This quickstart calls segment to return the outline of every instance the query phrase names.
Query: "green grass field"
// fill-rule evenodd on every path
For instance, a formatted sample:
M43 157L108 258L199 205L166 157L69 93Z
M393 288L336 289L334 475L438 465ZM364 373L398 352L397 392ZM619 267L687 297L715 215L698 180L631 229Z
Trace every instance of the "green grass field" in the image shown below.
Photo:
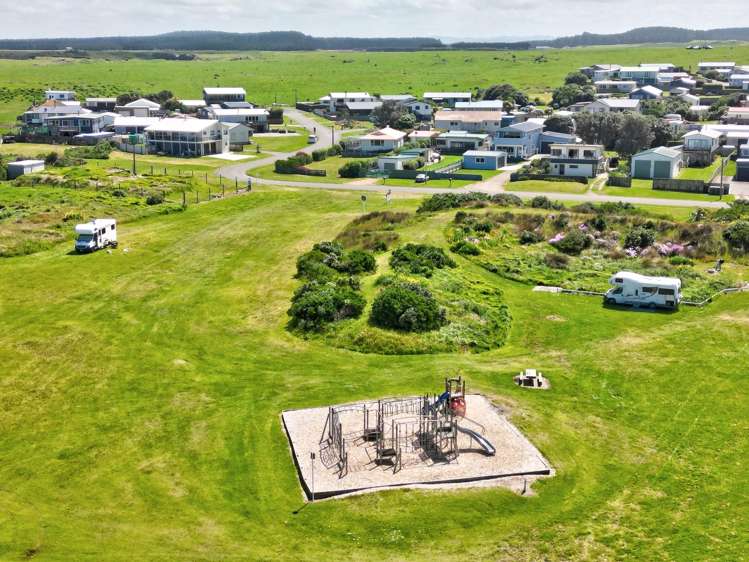
M682 200L716 201L720 200L725 201L731 201L736 198L732 195L725 196L721 197L707 194L683 192L654 190L652 180L633 179L631 188L607 186L603 187L600 191L593 191L594 194L627 197L635 197ZM682 177L680 175L680 179L687 179Z
M556 193L564 193L581 194L586 193L588 189L588 185L572 181L568 182L564 181L525 180L524 180L522 181L512 182L505 185L506 191L531 192Z
M212 53L190 62L130 60L126 61L110 61L99 59L39 59L23 61L0 60L0 88L8 88L0 102L0 124L12 123L32 100L33 92L51 86L74 89L81 95L115 95L134 89L146 92L167 89L186 99L199 98L203 86L221 84L245 87L252 102L267 104L277 101L291 104L296 99L315 99L336 89L367 90L373 93L412 93L419 96L430 90L466 90L506 81L530 94L547 100L552 89L560 85L566 74L582 66L600 62L628 65L648 61L667 61L693 69L707 55L702 51L688 51L681 45L649 45L645 46L601 47L535 51L415 52L397 53L341 52L280 52ZM749 45L740 43L716 45L708 57L716 60L749 61Z
M259 145L262 151L271 152L293 152L306 147L308 143L309 133L306 128L302 127L287 128L287 130L294 133L287 136L282 136L268 137L261 135L255 135L252 140L254 144L247 146L245 152L254 153Z
M602 308L599 299L542 294L484 272L483 280L501 289L514 317L508 346L489 353L388 357L332 349L317 341L302 341L284 330L296 258L317 240L333 238L360 210L359 194L272 189L126 225L120 228L121 251L73 257L64 244L37 255L0 260L0 452L0 558L53 560L380 559L416 560L436 551L445 560L741 559L747 550L742 524L746 517L748 405L744 391L749 352L749 295L723 298L704 310L685 309L675 314L652 314ZM537 485L534 497L522 497L501 489L390 491L305 506L278 415L283 409L438 390L443 376L461 369L473 390L486 393L504 408L558 470L557 475ZM510 378L521 368L540 367L553 383L548 393L515 388ZM451 212L430 218L415 235L425 241L438 241ZM396 199L391 209L414 210L418 199ZM378 197L369 210L384 206Z

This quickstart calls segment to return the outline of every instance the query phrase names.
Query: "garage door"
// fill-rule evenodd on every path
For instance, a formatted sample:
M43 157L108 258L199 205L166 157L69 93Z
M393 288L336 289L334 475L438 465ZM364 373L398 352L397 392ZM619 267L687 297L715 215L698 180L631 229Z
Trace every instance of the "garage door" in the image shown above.
M386 171L391 171L395 170L395 164L391 162L385 162L384 165L383 169Z
M650 174L651 160L635 160L634 174L635 178L645 179L650 178Z
M671 166L669 162L656 161L654 167L654 173L653 178L670 178L670 172Z
M737 168L737 173L735 179L736 181L749 182L749 165L745 166L741 166Z

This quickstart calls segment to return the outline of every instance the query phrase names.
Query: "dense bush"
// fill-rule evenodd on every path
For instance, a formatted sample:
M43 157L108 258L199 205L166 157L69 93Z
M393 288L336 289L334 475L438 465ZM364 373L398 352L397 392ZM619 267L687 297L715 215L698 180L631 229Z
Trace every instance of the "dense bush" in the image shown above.
M552 201L545 196L535 196L531 201L531 208L538 208L550 210L560 210L564 208L561 203Z
M560 239L552 244L560 251L566 254L577 255L587 248L591 246L591 240L589 236L578 229L573 229L567 233Z
M409 243L395 250L390 259L390 264L393 269L424 276L429 277L433 274L434 269L441 269L447 267L455 267L455 262L440 248L427 245Z
M429 290L417 284L407 283L391 283L382 290L374 300L370 317L372 324L384 328L413 332L423 332L437 329L446 323L445 314Z
M643 226L633 228L626 236L624 243L624 248L636 248L643 249L651 246L655 242L656 236L654 230Z
M608 223L605 217L601 215L596 215L598 216L593 217L589 222L590 227L596 230L601 232L605 231L608 227Z
M274 164L275 172L281 174L303 174L307 173L310 175L326 175L324 170L316 170L312 171L305 167L313 161L312 156L303 152L299 152L295 155L285 160L277 160ZM310 172L314 172L314 174L309 173Z
M569 258L567 255L556 253L549 253L544 256L544 263L549 267L553 269L566 269L569 263Z
M146 204L152 206L161 204L165 201L164 196L161 192L154 192L156 193L149 194L146 199Z
M468 255L475 256L481 254L479 247L475 244L464 240L454 243L450 248L452 252L462 255Z
M553 219L553 223L556 228L560 229L564 229L569 225L570 219L570 215L567 213L561 213Z
M500 206L515 207L523 207L524 205L523 200L518 196L513 194L503 193L492 195L491 199L492 203Z
M312 157L313 161L317 162L325 160L329 155L329 149L320 149L312 152Z
M109 142L102 142L92 146L83 146L67 149L64 155L70 158L89 159L109 159L111 153L114 148L113 144Z
M376 262L374 257L371 253L359 250L354 250L345 253L338 263L337 270L353 275L358 275L364 273L373 273L376 269Z
M339 274L358 275L362 273L373 273L376 269L376 264L373 254L359 250L345 251L338 242L322 242L313 246L312 250L299 257L297 261L297 277L310 280L330 280Z
M732 249L744 252L749 252L749 221L745 220L738 220L732 224L724 231L723 236Z
M519 242L524 245L535 244L542 240L542 236L534 231L527 230L523 230L519 236Z
M292 299L292 305L287 314L291 317L291 326L306 330L319 330L327 323L333 322L349 318L356 318L360 316L366 304L364 297L356 290L343 283L321 283L314 281L306 284L296 291Z
M365 177L370 167L370 162L367 160L356 160L348 162L339 168L338 174L343 178L360 178Z
M418 213L427 212L432 212L473 205L478 202L486 202L490 199L488 195L481 193L446 193L442 194L436 194L429 198L424 200L417 210Z

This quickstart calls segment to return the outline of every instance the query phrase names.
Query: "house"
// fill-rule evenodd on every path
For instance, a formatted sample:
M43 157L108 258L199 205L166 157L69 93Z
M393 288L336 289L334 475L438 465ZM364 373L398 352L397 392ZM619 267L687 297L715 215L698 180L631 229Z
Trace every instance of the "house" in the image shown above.
M19 117L25 129L32 129L41 128L46 126L46 120L50 117L65 115L72 115L90 113L90 110L84 108L76 101L47 100L43 103L25 112Z
M723 118L723 121L728 124L749 124L749 107L730 107L727 111Z
M685 72L658 72L656 84L659 88L666 88L676 81L685 78L690 78L689 74Z
M394 155L384 155L377 158L377 166L380 171L399 171L404 169L404 163L413 161L417 158L409 154L398 154Z
M144 98L140 98L124 105L115 107L115 112L123 116L144 117L154 116L161 111L161 107L159 103Z
M93 97L91 98L86 98L84 105L85 108L95 112L114 112L117 102L117 98L111 98Z
M219 104L221 108L228 109L251 109L255 107L252 103L245 101L226 101L228 102L223 102Z
M378 101L372 101L370 102L347 102L344 106L350 117L359 120L372 120L373 112L382 106L384 102Z
M380 101L385 102L394 102L400 105L404 105L411 101L415 101L416 97L410 94L385 94L379 96Z
M226 102L242 102L246 101L246 92L244 88L238 87L203 87L203 99L206 103L206 105L219 104Z
M700 97L692 94L687 93L683 93L676 96L683 100L689 103L690 105L691 106L700 104Z
M456 102L455 109L459 111L497 111L501 112L504 108L504 104L503 100L479 100L481 101Z
M573 177L595 177L606 170L606 159L604 155L604 147L599 145L575 144L577 145L555 144L551 146L551 155L549 159L553 175Z
M567 107L567 111L571 113L578 113L586 110L587 108L592 102L588 101L581 102L577 102Z
M739 156L736 161L736 166L737 170L733 180L740 181L749 182L749 144L744 144L740 149Z
M76 96L74 91L56 90L45 90L45 100L70 101L75 101Z
M425 92L423 99L426 101L436 105L450 107L454 107L459 102L470 102L472 99L472 94L469 92Z
M242 150L245 145L249 144L251 136L253 132L250 127L243 123L225 123L229 136L229 142L231 150Z
M624 80L635 81L639 86L656 84L659 71L659 69L654 67L621 67L618 72L617 75L619 79Z
M417 142L422 141L432 143L435 138L440 135L440 131L433 129L426 130L415 130L408 134L408 140L413 142Z
M542 154L549 154L551 150L551 145L556 144L575 144L583 142L576 135L549 131L545 131L541 133L540 142L540 148L539 152Z
M469 150L463 154L463 161L462 168L472 170L497 170L507 165L507 153L502 151L485 151Z
M198 119L184 117L180 118L164 118L144 129L149 152L154 153L186 157L201 156L228 152L230 148L228 126L216 120Z
M434 141L435 147L443 153L458 154L462 154L470 150L483 150L488 149L490 142L491 136L483 133L471 133L464 131L449 131L439 135Z
M403 147L406 133L389 127L384 128L362 136L349 138L344 140L345 148L345 152L349 154L368 155L373 155L390 152Z
M642 68L652 69L653 68L657 69L659 73L671 73L675 71L676 67L674 64L668 63L641 63L639 66Z
M644 100L653 100L661 98L664 92L654 86L648 85L637 89L633 91L629 94L629 99Z
M680 78L673 81L669 86L670 90L672 91L676 88L684 88L688 91L694 90L697 86L697 81L692 78Z
M50 135L60 137L71 137L83 134L94 134L103 132L113 125L117 115L113 113L86 113L84 114L71 114L67 115L51 116L47 118L46 123Z
M191 113L195 113L201 109L206 107L207 105L205 101L201 99L202 100L180 100L181 105L184 107L186 112Z
M663 146L641 152L631 157L631 174L633 178L642 179L654 179L659 178L672 179L677 177L683 165L683 156L681 151L673 148L668 148Z
M122 116L115 117L113 125L114 131L117 135L123 135L144 134L146 128L159 122L161 119L157 117L144 117Z
M23 160L21 161L9 162L7 165L7 176L10 181L20 176L44 170L45 168L45 162L42 160Z
M366 92L333 92L326 96L329 113L335 114L347 108L347 104L356 103L373 103L378 101L377 98Z
M219 107L208 107L198 111L201 118L218 120L223 123L241 123L251 128L256 132L264 132L268 130L269 111L263 108L239 109L226 109Z
M543 129L543 124L532 121L519 122L500 129L494 136L492 143L493 150L500 150L506 152L509 159L514 160L526 159L540 152L541 136Z
M700 131L692 131L684 135L683 140L683 150L685 163L689 166L703 167L712 164L720 144L721 133L708 129L704 128Z
M640 112L640 100L636 99L614 98L602 98L589 103L583 109L583 111L596 113L607 112Z
M731 74L729 77L729 86L732 88L742 89L745 83L749 81L749 74L743 73L736 74Z
M597 93L624 93L628 94L637 88L637 83L634 81L602 80L594 83Z
M414 95L406 94L398 94L394 95L382 95L378 97L382 103L389 102L394 102L416 116L419 120L427 120L431 119L432 113L432 108L427 102L417 100Z
M728 69L732 71L736 66L736 62L699 62L698 65L698 69L701 74L711 71L715 71Z
M584 68L580 70L595 82L598 81L609 80L615 78L621 67L620 65L612 64L597 64L590 67L588 71Z
M502 113L498 111L469 111L447 110L440 110L435 113L434 120L434 124L435 128L446 131L457 130L471 132L494 133L502 128Z
M735 148L737 148L749 143L749 130L745 130L741 131L732 131L722 134L726 141L724 146L729 146Z

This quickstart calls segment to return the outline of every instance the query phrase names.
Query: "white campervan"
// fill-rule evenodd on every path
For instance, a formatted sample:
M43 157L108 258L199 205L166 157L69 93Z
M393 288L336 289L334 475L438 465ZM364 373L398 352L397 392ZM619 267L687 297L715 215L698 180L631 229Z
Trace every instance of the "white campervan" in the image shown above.
M116 221L113 219L96 219L88 223L80 224L76 225L75 230L76 235L75 244L75 250L80 253L91 252L104 248L108 246L117 247L117 240Z
M681 300L681 280L677 278L659 277L652 277L626 271L622 271L611 277L609 283L614 287L605 293L604 302L608 304L628 305L638 307L657 308L677 308Z

